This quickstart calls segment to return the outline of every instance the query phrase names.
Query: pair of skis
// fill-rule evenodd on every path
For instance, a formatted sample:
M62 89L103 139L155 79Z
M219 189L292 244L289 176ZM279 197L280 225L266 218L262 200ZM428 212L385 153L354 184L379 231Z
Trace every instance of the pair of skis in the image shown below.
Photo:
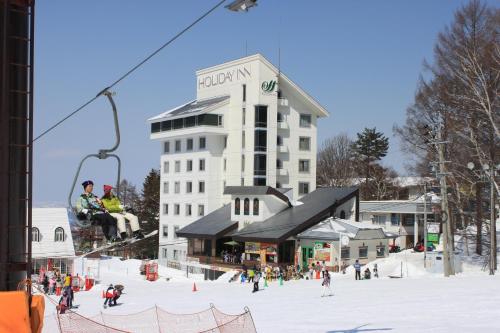
M129 238L124 240L109 244L103 245L81 255L81 257L84 257L91 254L108 250L112 250L119 247L122 248L126 247L141 241L149 238L157 234L158 234L158 230L156 230L152 232L145 235L144 234L144 238L139 239L135 238Z

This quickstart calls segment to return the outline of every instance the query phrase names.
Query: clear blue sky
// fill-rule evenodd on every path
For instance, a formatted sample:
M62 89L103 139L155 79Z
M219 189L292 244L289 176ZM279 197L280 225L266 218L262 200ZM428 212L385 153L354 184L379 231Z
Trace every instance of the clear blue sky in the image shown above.
M115 87L117 104L119 109L122 140L118 153L123 161L122 175L140 188L148 170L159 167L160 145L149 140L149 129L146 119L195 97L195 71L249 54L260 53L276 65L278 61L278 44L281 48L281 70L329 110L331 117L321 120L318 128L318 142L343 131L353 136L365 127L376 127L390 137L390 151L383 163L405 174L404 164L406 157L400 152L399 143L392 133L392 125L404 123L406 107L412 102L423 59L432 59L432 51L438 32L451 22L454 11L466 1L444 1L426 0L412 1L390 0L379 1L259 0L259 6L246 13L234 13L220 8L160 53L137 72ZM215 4L218 0L149 1L115 0L97 0L73 1L52 0L36 2L35 87L35 136L88 100ZM105 99L101 98L56 129L35 143L34 204L53 202L65 203L79 160L85 155L114 144L111 111ZM93 161L86 165L77 184L76 193L81 191L80 181L88 178L96 180L98 194L102 193L102 183L114 183L115 171L113 161Z

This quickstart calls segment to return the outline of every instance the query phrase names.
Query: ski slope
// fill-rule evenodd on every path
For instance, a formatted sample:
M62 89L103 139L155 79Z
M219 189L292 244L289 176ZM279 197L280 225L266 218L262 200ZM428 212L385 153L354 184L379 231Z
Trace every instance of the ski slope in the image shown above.
M490 276L477 265L465 265L462 273L446 279L441 274L429 272L423 269L423 254L406 251L377 261L380 275L379 279L356 281L350 268L345 275L333 274L332 279L333 297L320 297L322 289L320 280L308 280L288 281L282 286L273 281L265 290L261 281L259 293L252 294L251 284L228 283L228 274L215 281L203 281L200 275L185 277L185 272L166 268L160 270L161 278L155 282L147 282L138 272L140 261L136 260L121 261L116 258L101 261L101 286L97 286L90 291L76 293L74 303L80 305L76 312L88 316L94 316L101 311L117 314L132 314L157 305L170 312L177 313L192 313L207 309L210 303L226 313L242 313L244 306L249 306L258 332L472 332L500 332L500 275ZM101 290L110 283L125 285L125 294L117 301L122 304L117 307L102 309ZM58 332L54 318L55 308L47 302L44 332ZM403 279L392 279L386 276L400 270L403 261ZM196 282L197 292L192 292L193 282Z

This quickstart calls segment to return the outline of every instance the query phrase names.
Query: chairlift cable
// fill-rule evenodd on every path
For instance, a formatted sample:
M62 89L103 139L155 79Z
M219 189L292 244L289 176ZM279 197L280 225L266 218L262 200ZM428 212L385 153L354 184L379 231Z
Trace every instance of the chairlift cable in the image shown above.
M222 0L204 14L178 33L173 37L144 59L116 80L110 85L103 89L94 97L82 105L52 126L33 139L33 143L39 139L51 131L65 121L80 111L93 102L104 92L112 88L131 74L170 44L215 10L227 0Z

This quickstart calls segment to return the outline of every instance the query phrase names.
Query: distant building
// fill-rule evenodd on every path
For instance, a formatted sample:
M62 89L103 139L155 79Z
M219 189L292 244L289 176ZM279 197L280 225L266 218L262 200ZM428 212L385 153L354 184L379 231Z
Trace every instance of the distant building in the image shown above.
M358 219L359 205L359 192L356 187L342 188L319 188L295 201L289 197L292 191L288 189L277 189L266 186L228 186L224 193L231 196L231 202L178 231L178 235L188 239L188 257L203 263L223 263L221 253L225 250L236 254L235 263L243 262L248 265L272 264L299 264L310 259L308 252L304 259L299 239L298 235L330 217L337 217L341 214L354 225Z
M324 261L326 266L333 268L334 272L339 270L339 248L341 257L340 265L348 265L353 264L357 259L361 264L365 264L376 259L388 257L389 247L389 242L392 237L386 234L381 227L375 226L369 223L356 222L337 218L328 218L322 222L297 235L297 239L300 244L299 250L302 254L301 266L306 267L312 263Z
M47 270L51 270L55 268L59 269L62 273L73 272L73 263L75 256L74 246L69 221L68 209L64 208L32 208L32 265L34 273L38 273L42 266Z
M257 54L196 71L196 99L153 117L148 120L151 126L151 139L159 142L161 170L159 262L165 264L167 260L181 261L186 259L187 241L178 238L178 230L231 202L229 194L223 194L226 186L270 186L277 189L288 188L295 200L314 191L316 184L317 121L329 113L315 100L261 55Z

